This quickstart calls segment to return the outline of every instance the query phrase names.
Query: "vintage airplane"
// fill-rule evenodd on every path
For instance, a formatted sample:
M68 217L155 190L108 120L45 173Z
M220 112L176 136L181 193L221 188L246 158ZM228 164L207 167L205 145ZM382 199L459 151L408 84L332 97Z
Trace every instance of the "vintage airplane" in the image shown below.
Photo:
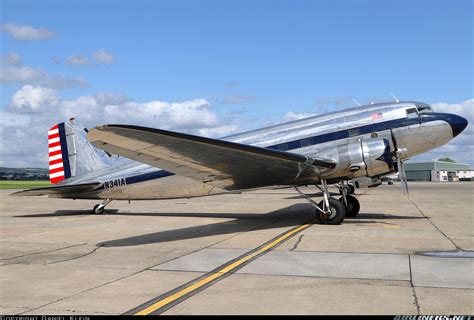
M213 195L272 186L291 186L315 206L316 215L321 224L340 224L346 216L356 216L360 208L358 200L349 194L354 193L354 187L373 187L382 183L381 178L398 171L406 159L442 145L461 133L468 124L467 120L457 115L433 112L430 106L421 102L398 101L387 103L372 104L310 117L273 126L228 136L221 139L214 139L151 128L128 125L104 125L95 127L89 131L75 123L74 119L54 126L48 131L50 180L55 186L15 192L15 196L46 195L58 198L87 199L104 199L91 210L98 214L104 213L105 206L113 200L133 200L183 198ZM317 205L298 188L304 185L314 185L322 191L323 200ZM339 200L332 197L328 190L328 184L337 184L342 196ZM399 171L404 192L408 192L403 170Z

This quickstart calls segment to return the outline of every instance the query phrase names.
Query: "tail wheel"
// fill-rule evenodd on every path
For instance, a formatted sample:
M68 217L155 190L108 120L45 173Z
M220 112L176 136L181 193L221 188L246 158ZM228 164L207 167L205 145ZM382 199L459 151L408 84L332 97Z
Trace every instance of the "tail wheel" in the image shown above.
M100 204L97 204L93 207L92 212L94 214L104 214L105 210L105 207Z
M346 217L356 217L360 210L360 204L358 200L358 199L353 196L347 195L349 196L346 196L347 203L346 210ZM343 197L341 197L339 201L343 202Z
M342 202L338 200L333 198L329 198L329 213L323 213L317 210L318 219L321 224L332 225L337 225L341 223L346 216L346 209ZM318 205L321 210L325 207L323 199Z

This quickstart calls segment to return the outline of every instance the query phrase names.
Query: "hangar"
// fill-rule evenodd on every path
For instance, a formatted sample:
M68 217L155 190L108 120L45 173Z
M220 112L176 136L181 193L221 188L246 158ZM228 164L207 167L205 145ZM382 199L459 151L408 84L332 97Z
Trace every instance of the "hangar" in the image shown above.
M473 179L474 175L474 170L471 169L469 164L453 163L451 162L435 161L429 162L413 162L404 164L407 180L412 181L434 181L438 182L451 181L469 181Z

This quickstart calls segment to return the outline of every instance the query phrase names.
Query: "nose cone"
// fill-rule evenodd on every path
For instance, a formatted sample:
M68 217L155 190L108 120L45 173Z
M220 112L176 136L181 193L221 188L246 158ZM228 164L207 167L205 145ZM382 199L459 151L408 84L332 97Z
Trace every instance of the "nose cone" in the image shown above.
M452 114L450 114L447 120L451 127L453 132L453 137L455 137L459 135L467 126L468 125L468 121L464 118L460 116Z

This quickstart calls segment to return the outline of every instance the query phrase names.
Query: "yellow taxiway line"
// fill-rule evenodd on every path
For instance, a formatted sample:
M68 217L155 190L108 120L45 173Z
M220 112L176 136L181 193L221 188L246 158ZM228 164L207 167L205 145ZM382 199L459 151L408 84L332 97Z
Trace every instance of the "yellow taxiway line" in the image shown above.
M313 224L314 220L294 228L283 233L264 244L217 268L207 274L196 279L180 287L165 294L129 311L129 314L140 315L158 314L166 310L170 307L186 299L199 290L206 288L226 276L236 271L257 257L266 253L290 238L291 237L307 228Z

